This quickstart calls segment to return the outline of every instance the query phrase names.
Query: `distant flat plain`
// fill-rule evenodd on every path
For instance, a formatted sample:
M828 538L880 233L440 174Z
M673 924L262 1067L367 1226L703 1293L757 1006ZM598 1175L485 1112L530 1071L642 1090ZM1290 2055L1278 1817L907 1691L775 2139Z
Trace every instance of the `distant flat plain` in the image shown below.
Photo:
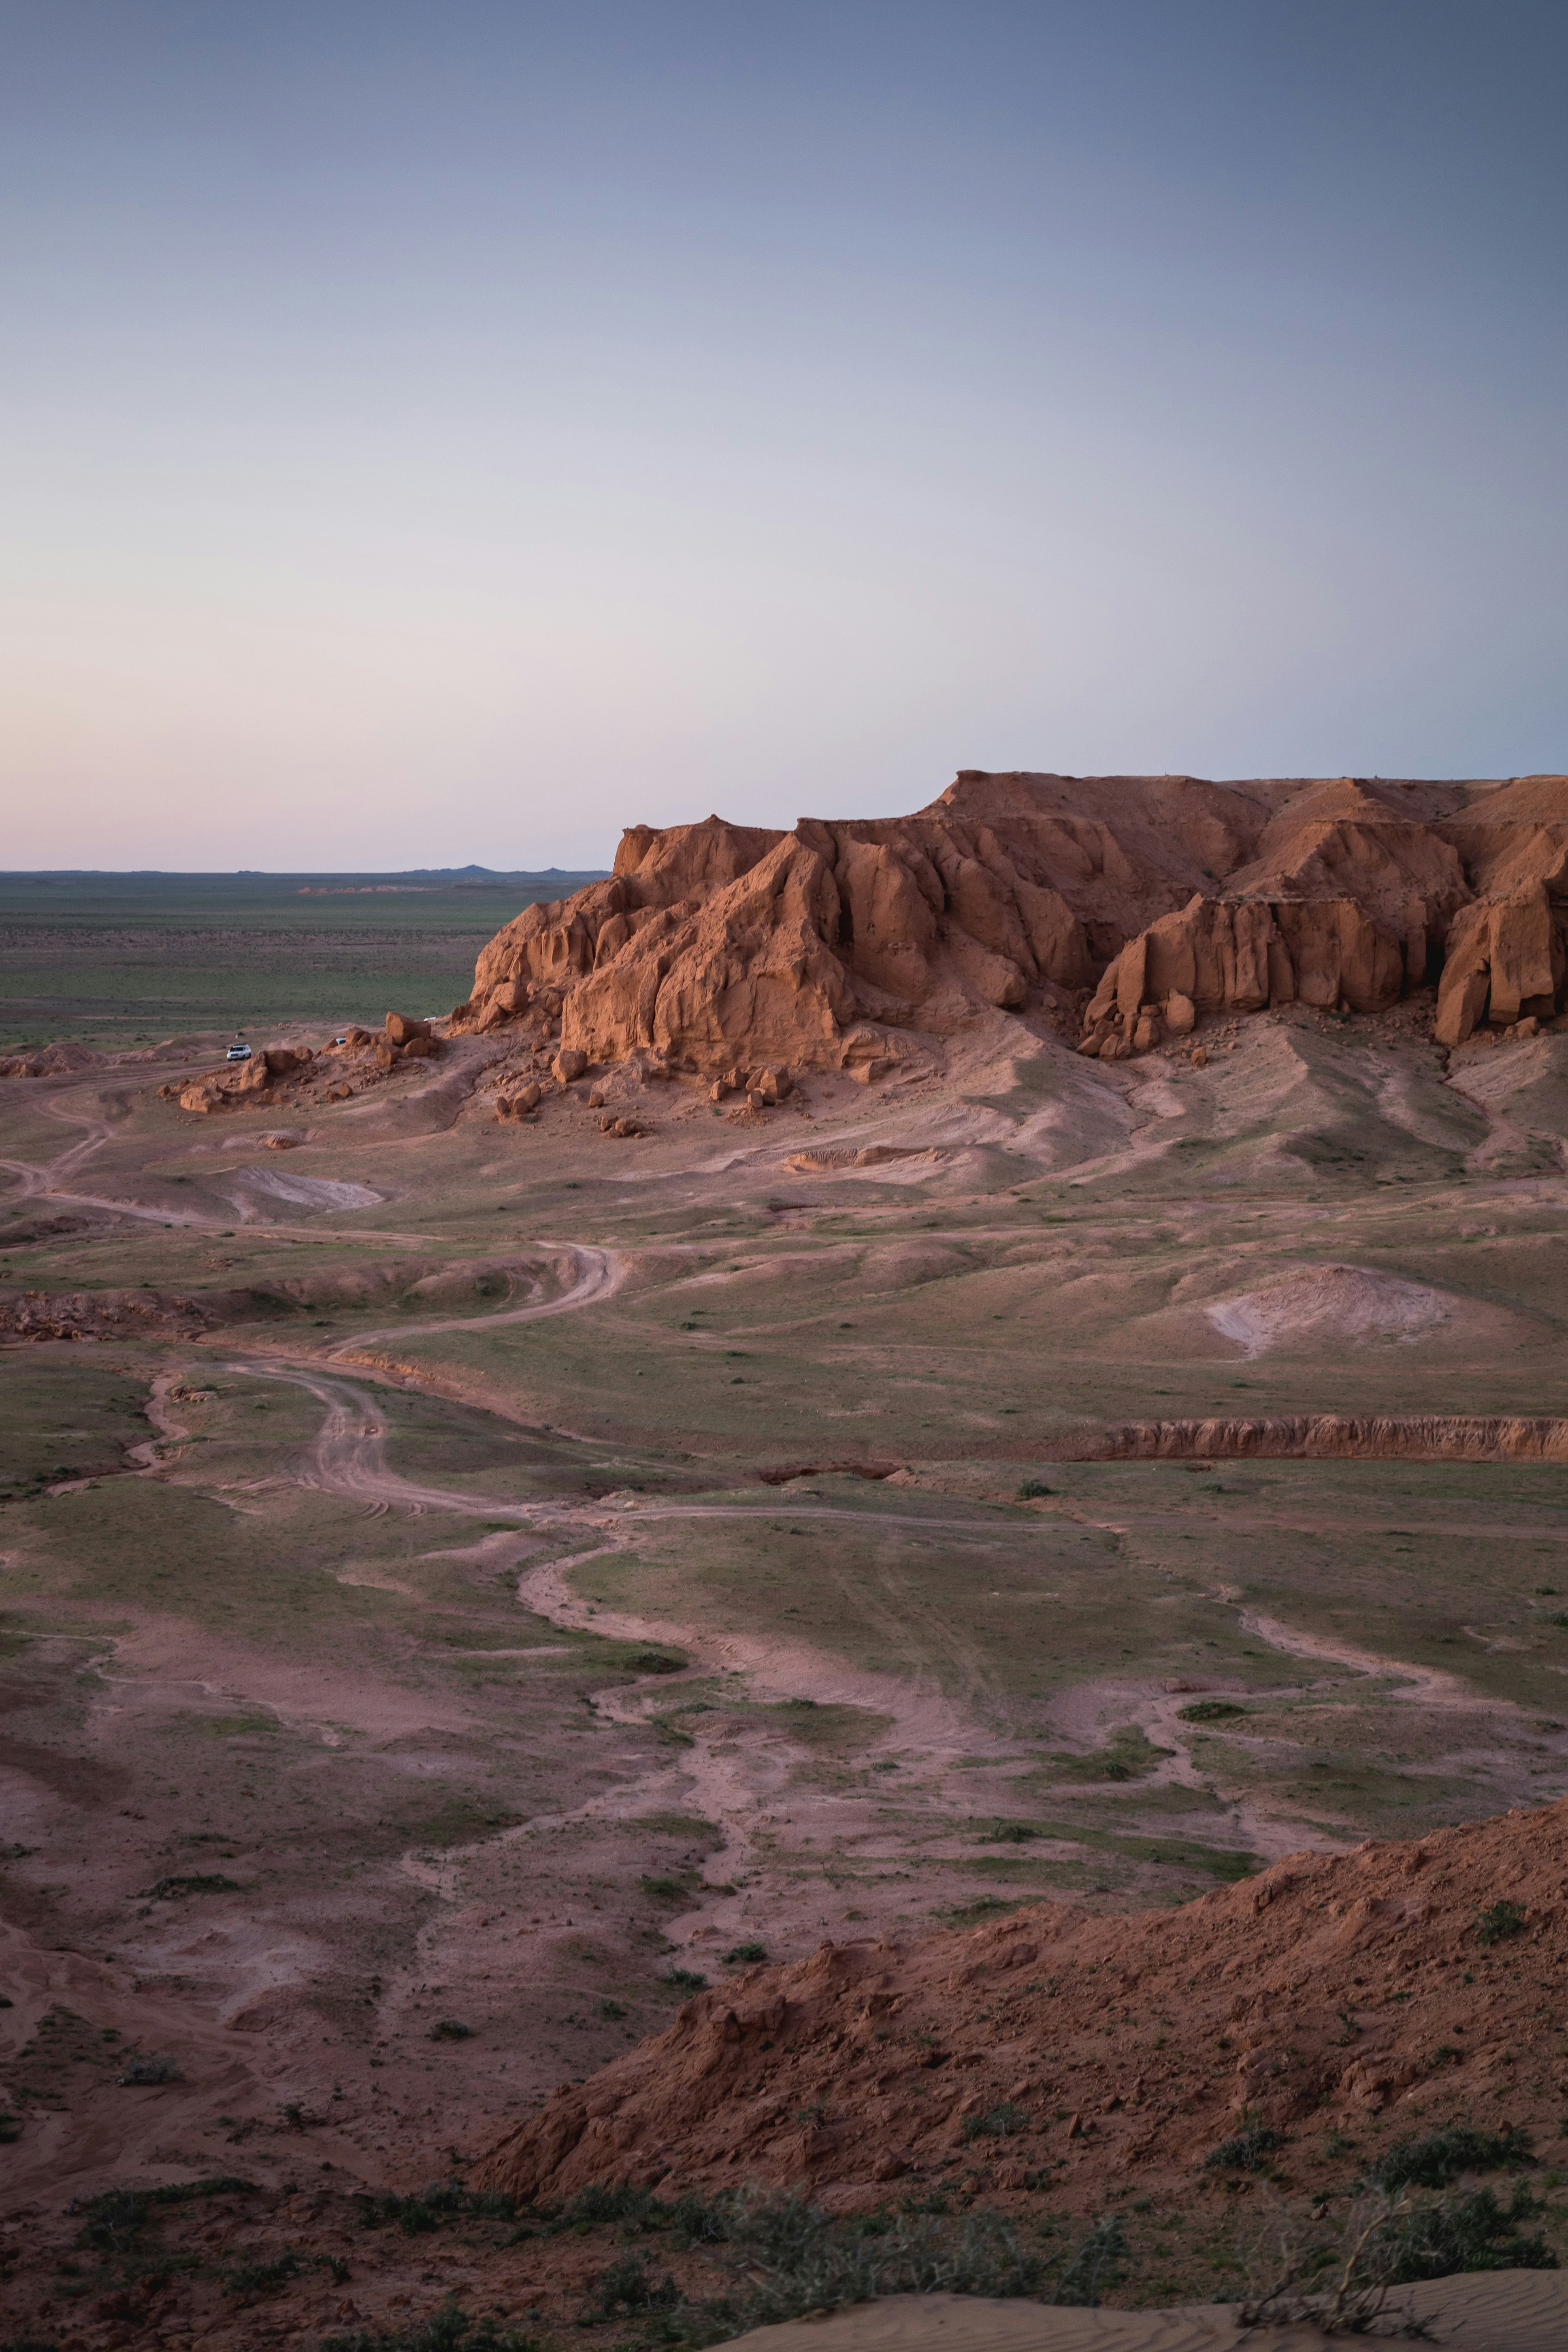
M0 1052L36 1047L58 1037L132 1048L180 1030L269 1029L300 1020L380 1022L389 1008L443 1013L468 994L476 957L496 930L526 905L568 896L597 875L587 871L502 873L473 870L397 874L0 872Z

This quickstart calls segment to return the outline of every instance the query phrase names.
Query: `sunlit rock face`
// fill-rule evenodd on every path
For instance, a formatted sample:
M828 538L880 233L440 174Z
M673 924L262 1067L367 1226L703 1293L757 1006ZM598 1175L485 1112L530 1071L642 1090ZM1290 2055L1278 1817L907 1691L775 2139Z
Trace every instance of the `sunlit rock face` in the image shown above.
M910 816L876 821L802 820L787 833L708 820L625 834L612 877L563 901L530 907L486 947L455 1028L484 1030L527 1020L597 1063L648 1050L714 1073L745 1056L807 1068L840 1067L847 1034L870 1025L954 1034L989 1008L1045 1015L1107 1060L1145 1052L1206 1013L1246 1014L1298 1000L1321 1009L1373 1013L1436 981L1438 1041L1458 1045L1484 1022L1504 1026L1558 1009L1568 968L1568 778L1539 776L1505 784L1267 779L1226 785L1183 776L1088 778L964 771L934 803Z

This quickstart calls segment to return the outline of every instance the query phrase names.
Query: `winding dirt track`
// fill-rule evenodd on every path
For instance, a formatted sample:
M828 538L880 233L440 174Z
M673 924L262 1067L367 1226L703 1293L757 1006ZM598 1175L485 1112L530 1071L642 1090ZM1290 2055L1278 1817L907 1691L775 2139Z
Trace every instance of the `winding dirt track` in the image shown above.
M694 1659L693 1672L733 1674L763 1700L799 1698L852 1706L888 1718L889 1731L875 1746L917 1751L930 1770L985 1753L1002 1762L1016 1748L930 1677L898 1677L868 1672L805 1644L593 1611L570 1590L569 1571L595 1554L626 1549L637 1523L674 1518L752 1518L777 1514L781 1503L772 1492L756 1502L584 1504L561 1497L509 1503L491 1495L417 1484L388 1466L389 1423L371 1391L336 1368L377 1344L521 1323L586 1309L612 1297L628 1270L621 1254L595 1244L540 1244L540 1286L527 1303L496 1312L416 1319L354 1334L306 1359L269 1349L231 1359L230 1371L303 1388L322 1408L321 1429L295 1475L301 1486L353 1498L368 1512L443 1513L517 1524L518 1531L555 1529L572 1549L528 1569L519 1584L519 1602L563 1630L586 1628L634 1642L678 1643ZM1476 1703L1459 1678L1308 1634L1252 1612L1241 1615L1246 1630L1273 1649L1358 1674L1397 1678L1400 1696L1449 1709ZM726 1828L731 1868L750 1867L749 1833L778 1776L773 1766L724 1759L700 1736L680 1766L660 1768L699 1782L710 1814ZM26 1195L49 1194L161 1222L203 1226L218 1221L203 1213L154 1210L59 1189L113 1133L110 1121L63 1091L47 1108L87 1132L44 1165L0 1160L22 1178ZM1203 1786L1178 1730L1179 1700L1144 1690L1132 1702L1132 1715L1169 1756L1154 1777L1179 1786ZM849 1507L791 1497L791 1518L980 1535L975 1519ZM1230 1827L1254 1852L1273 1855L1300 1842L1300 1830L1244 1801L1233 1810ZM639 1718L670 1682L663 1675L600 1694L595 1705L606 1723ZM584 1810L623 1811L625 1802L601 1797ZM375 1243L420 1238L374 1231ZM1239 1610L1239 1597L1222 1591L1212 1597ZM416 1373L403 1372L403 1386L426 1388ZM146 1474L156 1474L155 1448L149 1446ZM559 1287L540 1297L552 1273Z
M595 1245L559 1244L546 1246L544 1254L567 1262L571 1271L567 1287L552 1298L479 1316L425 1320L359 1332L331 1346L328 1356L337 1358L373 1344L454 1330L485 1329L539 1319L595 1305L611 1296L624 1278L627 1266L621 1253Z

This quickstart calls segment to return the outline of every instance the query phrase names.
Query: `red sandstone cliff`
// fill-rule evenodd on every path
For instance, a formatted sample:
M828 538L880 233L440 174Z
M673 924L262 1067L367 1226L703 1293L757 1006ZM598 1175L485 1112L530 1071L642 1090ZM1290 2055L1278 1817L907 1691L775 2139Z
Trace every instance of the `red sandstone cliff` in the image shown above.
M563 902L530 908L489 942L455 1027L488 1029L524 1015L561 1022L563 1043L601 1061L647 1047L715 1071L742 1056L829 1067L874 1044L850 1034L865 1024L951 1034L985 1007L1048 1009L1083 1032L1083 1051L1116 1059L1190 1026L1197 1012L1250 1012L1288 1001L1373 1013L1439 976L1438 1039L1458 1044L1479 1024L1555 1011L1568 973L1568 777L1535 777L1498 784L1275 780L1225 785L1185 777L1085 778L964 772L935 803L908 818L844 822L802 819L789 834L722 822L626 832L611 877Z

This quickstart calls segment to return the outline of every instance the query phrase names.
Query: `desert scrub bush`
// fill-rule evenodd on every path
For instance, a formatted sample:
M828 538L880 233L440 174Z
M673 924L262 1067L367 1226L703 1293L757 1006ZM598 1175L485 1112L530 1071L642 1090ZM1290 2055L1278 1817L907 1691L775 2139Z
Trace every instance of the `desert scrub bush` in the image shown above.
M1200 1700L1177 1711L1180 1720L1200 1724L1245 1716L1250 1711L1241 1705L1221 1700Z
M1459 2124L1425 2137L1397 2141L1363 2174L1362 2186L1392 2193L1406 2188L1443 2189L1464 2172L1492 2169L1506 2164L1527 2164L1535 2161L1531 2136L1522 2127L1507 2126L1496 2133Z
M724 1955L725 1966L754 1965L765 1963L768 1957L765 1947L758 1941L747 1941L731 1948Z
M672 2203L664 2202L650 2189L627 2186L588 2185L564 2207L535 2208L519 2221L517 2237L583 2234L595 2228L619 2224L625 2241L639 2233L668 2232L676 2245L683 2249L723 2242L729 2236L733 2197L724 2197L710 2204L689 2191Z
M153 2053L129 2057L122 2072L115 2077L117 2084L123 2086L142 2086L181 2082L184 2079L175 2062L165 2054Z
M445 2018L437 2021L429 2028L427 2037L433 2041L456 2042L474 2038L475 2029L458 2021Z
M1523 1931L1527 1916L1525 1909L1511 1900L1500 1899L1478 1914L1475 1930L1477 1942L1484 1947L1516 1937Z
M1237 2317L1245 2326L1313 2325L1325 2336L1384 2332L1389 2322L1403 2335L1422 2331L1398 2326L1400 2310L1387 2299L1398 2286L1479 2270L1557 2268L1557 2257L1539 2232L1526 2237L1521 2226L1547 2210L1520 2180L1507 2207L1489 2189L1414 2200L1405 2192L1393 2197L1380 2190L1358 2200L1336 2230L1321 2212L1305 2222L1298 2213L1277 2223L1268 2285L1243 2303Z
M211 2176L192 2182L166 2184L144 2189L110 2189L88 2200L79 2207L80 2223L74 2243L79 2249L92 2253L110 2272L163 2272L189 2265L159 2252L153 2231L160 2210L216 2197L255 2194L255 2183L234 2176Z
M1051 2300L1055 2305L1097 2307L1101 2289L1117 2284L1121 2276L1121 2258L1125 2251L1125 2240L1118 2217L1107 2214L1097 2224L1086 2239L1065 2259Z
M663 1973L660 1981L673 1990L692 1992L706 1989L708 1979L701 1973L678 1967L671 1967Z
M1037 2294L1048 2275L1042 2258L1023 2249L1013 2228L999 2216L982 2211L964 2216L955 2226L939 2216L901 2212L837 2222L798 2200L777 2198L752 2203L737 2199L730 2221L731 2261L753 2284L737 2315L751 2328L823 2308L897 2294L943 2292L1005 2297Z
M1035 1479L1025 1479L1016 1490L1016 1499L1022 1501L1048 1497L1054 1491L1047 1483Z
M673 2276L667 2273L663 2280L655 2282L648 2274L644 2256L627 2254L607 2267L595 2284L595 2298L588 2315L602 2320L673 2309L682 2298Z
M1203 2160L1205 2169L1258 2172L1264 2169L1264 2160L1268 2154L1284 2144L1284 2136L1273 2127L1250 2122L1244 2129L1218 2143Z
M499 2328L494 2317L473 2318L450 2301L425 2319L389 2333L367 2329L321 2337L320 2352L544 2352L541 2339Z
M239 1884L223 1874L187 1874L165 1875L160 1878L140 1896L142 1900L171 1900L198 1894L228 1891L243 1891Z
M1390 2244L1393 2254L1392 2284L1402 2284L1471 2272L1520 2268L1558 2268L1558 2258L1540 2233L1524 2236L1521 2225L1536 2219L1548 2209L1520 2179L1507 2206L1500 2205L1493 2190L1484 2188L1468 2193L1415 2205L1390 2221Z
M256 2260L237 2265L224 2274L224 2291L231 2296L247 2301L276 2293L296 2277L305 2266L301 2257L290 2248L270 2260Z
M413 2235L431 2231L456 2219L510 2219L516 2214L516 2200L503 2191L472 2191L455 2180L430 2184L422 2191L405 2196L395 2193L359 2192L354 2199L360 2227L373 2230L395 2224L405 2234Z
M985 2137L1007 2137L1027 2130L1029 2119L1026 2109L1014 2103L1006 2101L983 2115L965 2117L962 2126L962 2137L966 2141Z

